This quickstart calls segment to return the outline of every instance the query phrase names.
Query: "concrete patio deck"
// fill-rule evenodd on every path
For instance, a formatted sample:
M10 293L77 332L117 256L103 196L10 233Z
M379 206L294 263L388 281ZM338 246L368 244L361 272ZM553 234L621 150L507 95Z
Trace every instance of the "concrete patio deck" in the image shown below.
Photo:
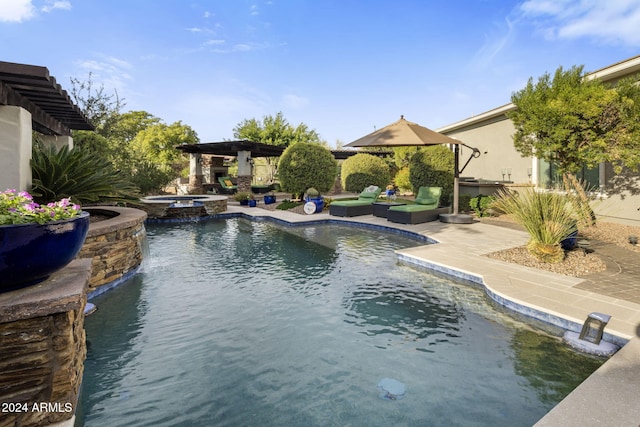
M265 217L296 224L312 221L353 222L408 231L425 235L435 240L440 244L420 246L403 250L398 253L401 260L483 283L490 296L506 306L547 321L554 322L574 330L582 325L588 314L595 311L612 315L611 320L605 330L605 339L626 345L535 425L540 426L639 426L640 420L640 306L637 297L640 287L636 274L640 260L636 253L610 253L617 248L594 250L605 257L627 257L618 263L607 263L612 267L605 272L583 278L566 276L508 263L486 257L488 253L523 245L528 241L526 232L479 222L467 225L436 222L412 225L396 224L371 215L347 218L331 216L327 213L304 215L283 211L241 207L230 204L227 213L237 213L253 217Z

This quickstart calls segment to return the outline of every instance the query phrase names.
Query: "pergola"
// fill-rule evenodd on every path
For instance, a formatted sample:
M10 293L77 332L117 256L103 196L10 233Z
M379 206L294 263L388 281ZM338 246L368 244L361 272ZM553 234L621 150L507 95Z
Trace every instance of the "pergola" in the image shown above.
M34 130L46 135L70 136L72 129L83 130L94 130L94 128L81 111L72 101L69 96L49 73L46 67L12 63L0 61L0 105L5 105L22 107L32 115L32 126Z
M45 67L5 62L0 61L0 152L4 153L0 158L0 188L14 188L26 190L31 186L31 168L30 163L32 147L32 130L43 134L42 142L60 147L72 145L71 131L75 129L80 130L94 130L92 125Z

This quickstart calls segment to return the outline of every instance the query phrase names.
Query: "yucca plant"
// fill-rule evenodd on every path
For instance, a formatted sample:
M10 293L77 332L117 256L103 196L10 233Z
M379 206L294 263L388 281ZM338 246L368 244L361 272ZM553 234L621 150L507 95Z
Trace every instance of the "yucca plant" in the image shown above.
M65 146L59 149L54 146L46 146L40 143L35 143L32 152L31 166L32 170L32 185L31 192L35 200L41 203L46 203L63 198L71 198L74 202L82 205L103 202L137 202L137 188L123 179L120 173L114 169L108 160L87 151L76 149L70 149Z
M543 262L554 263L561 262L565 255L560 243L577 230L575 209L570 196L548 192L537 192L532 189L527 189L517 193L513 193L506 191L500 191L491 205L493 209L512 215L515 221L522 225L531 236L527 246L528 251L535 257Z

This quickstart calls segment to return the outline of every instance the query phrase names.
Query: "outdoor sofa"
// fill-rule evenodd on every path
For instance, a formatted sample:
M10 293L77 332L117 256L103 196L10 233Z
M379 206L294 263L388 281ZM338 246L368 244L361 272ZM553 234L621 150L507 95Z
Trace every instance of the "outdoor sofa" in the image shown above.
M360 193L357 200L342 200L334 201L330 204L329 209L330 215L345 217L357 216L371 214L373 213L373 204L377 199L381 192L381 188L376 186L369 186Z
M442 190L442 187L420 187L415 200L415 204L395 206L391 206L388 210L387 215L387 220L395 223L414 224L437 220L440 214L448 212L449 208L438 208Z

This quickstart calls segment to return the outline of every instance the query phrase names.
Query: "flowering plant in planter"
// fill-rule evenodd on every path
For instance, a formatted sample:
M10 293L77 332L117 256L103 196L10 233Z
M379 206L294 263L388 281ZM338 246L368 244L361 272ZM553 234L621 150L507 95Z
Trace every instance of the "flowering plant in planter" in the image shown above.
M50 203L46 205L40 205L34 202L32 197L28 192L9 189L0 194L0 225L9 225L35 223L42 224L49 222L63 220L75 217L81 214L81 207L72 203L69 198L64 198L59 201Z
M87 235L90 221L88 212L82 212L78 206L65 199L44 205L34 202L32 196L27 192L12 190L7 190L0 193L0 292L8 291L42 282L55 272L63 268L77 256Z

